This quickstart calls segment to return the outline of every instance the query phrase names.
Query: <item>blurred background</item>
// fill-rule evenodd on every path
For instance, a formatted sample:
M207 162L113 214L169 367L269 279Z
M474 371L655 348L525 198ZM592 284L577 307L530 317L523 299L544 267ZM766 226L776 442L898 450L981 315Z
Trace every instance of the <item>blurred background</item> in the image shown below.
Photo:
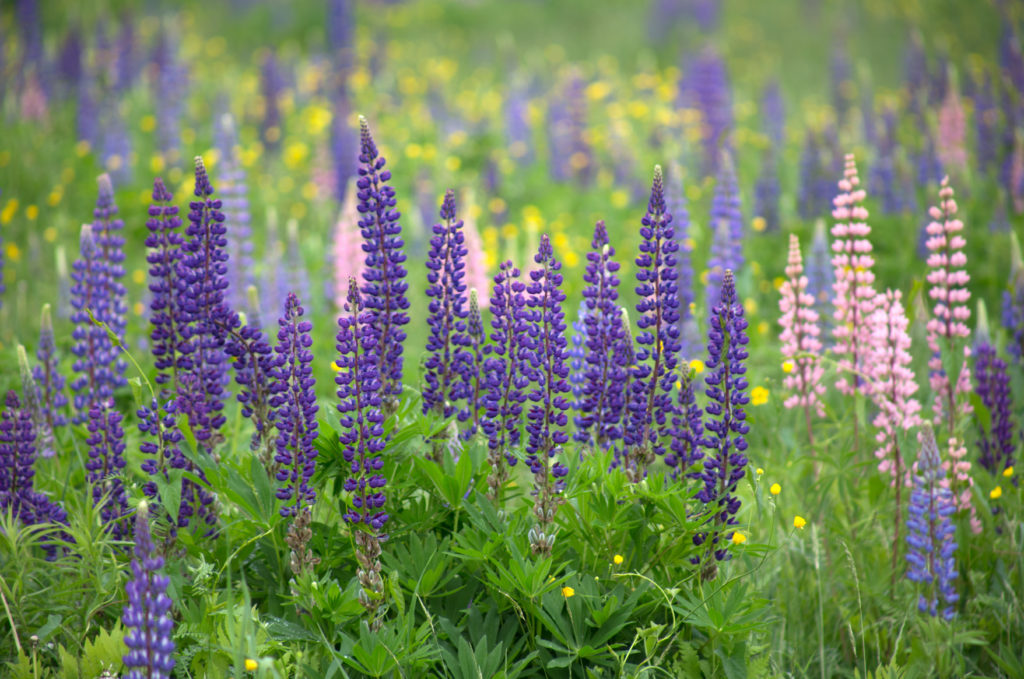
M481 288L506 257L527 269L542 232L551 234L574 310L595 220L606 219L628 282L655 163L663 166L682 251L692 271L690 340L698 347L706 287L716 282L714 255L719 222L730 221L730 242L755 341L773 337L787 232L800 234L814 291L829 286L830 264L824 227L846 152L855 153L867 191L881 286L909 288L924 275L921 233L942 176L950 174L960 200L968 242L975 295L996 309L1009 272L1009 234L1024 209L1024 66L1019 39L1024 3L936 0L784 0L539 1L113 2L69 3L5 0L0 11L0 231L4 263L0 342L34 344L40 305L47 301L66 320L69 264L78 256L78 228L92 218L98 173L111 174L127 238L126 280L133 311L128 333L141 348L146 332L145 220L154 177L163 176L186 214L193 156L202 155L228 214L235 305L270 322L279 316L286 290L296 290L324 327L333 325L337 287L359 264L341 251L355 224L344 198L357 164L358 115L365 115L393 174L406 243L412 299L425 287L427 240L445 189L456 189L462 214L477 235L470 282ZM422 344L424 304L415 303L409 341ZM249 283L259 290L258 305L243 294ZM70 324L63 320L57 334L69 342ZM633 304L632 284L625 284L624 304Z

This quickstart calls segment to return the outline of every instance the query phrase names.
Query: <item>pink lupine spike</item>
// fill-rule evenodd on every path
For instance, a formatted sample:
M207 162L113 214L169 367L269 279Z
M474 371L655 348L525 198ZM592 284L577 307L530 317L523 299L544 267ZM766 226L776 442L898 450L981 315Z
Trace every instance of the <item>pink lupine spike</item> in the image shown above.
M344 201L334 230L332 247L333 259L334 301L338 309L343 309L347 299L349 278L353 277L360 281L365 265L365 254L362 248L364 240L358 223L360 218L357 206L356 184L354 178L348 184Z
M820 361L822 345L819 339L819 316L814 307L814 297L807 292L808 279L803 273L803 266L799 240L795 234L790 234L788 261L785 271L788 278L780 288L780 317L779 322L783 329L780 335L783 356L792 364L792 371L784 378L784 386L793 393L783 402L786 408L804 408L809 442L813 448L811 420L812 410L819 418L825 415L822 399L825 389L821 381L824 371Z
M940 481L940 485L950 490L953 494L956 507L958 512L966 512L969 516L969 523L973 533L978 534L982 533L982 526L973 503L973 478L971 474L971 463L967 458L967 449L957 438L949 438L949 459L943 462L942 467L947 472L945 478Z
M885 294L879 294L872 324L875 335L874 353L868 364L872 381L871 396L879 411L872 423L879 429L875 439L879 446L874 453L880 461L878 467L880 473L888 473L895 491L894 534L892 552L892 582L896 577L902 520L902 488L910 485L910 475L904 464L899 442L901 434L920 424L921 405L913 395L918 389L913 371L910 367L912 357L909 352L911 340L907 330L909 324L899 291L888 290Z
M966 131L966 120L958 88L952 84L947 90L946 96L938 114L937 154L943 166L948 170L952 170L959 176L967 167L967 154L965 145Z
M927 323L927 342L932 355L929 360L930 382L935 398L933 405L934 423L937 427L945 423L948 428L947 436L952 437L957 430L958 420L973 411L967 397L971 392L971 379L969 363L970 349L967 343L970 332L967 323L970 317L968 284L971 279L965 269L967 259L963 251L966 241L961 234L964 225L956 216L958 209L948 177L943 179L939 193L939 205L928 210L932 220L927 226L928 272L929 296L933 302L931 317ZM945 355L958 374L955 385L951 383L943 361Z
M839 193L834 200L833 218L837 221L831 229L834 237L832 262L835 272L834 292L835 322L833 330L835 345L833 350L836 355L840 376L835 385L842 394L852 395L859 391L867 393L870 385L865 379L874 341L871 321L876 301L873 267L872 245L869 239L871 229L866 221L869 215L863 204L866 194L860 183L853 154L846 154L844 176L838 183ZM857 421L854 417L854 447L857 447Z

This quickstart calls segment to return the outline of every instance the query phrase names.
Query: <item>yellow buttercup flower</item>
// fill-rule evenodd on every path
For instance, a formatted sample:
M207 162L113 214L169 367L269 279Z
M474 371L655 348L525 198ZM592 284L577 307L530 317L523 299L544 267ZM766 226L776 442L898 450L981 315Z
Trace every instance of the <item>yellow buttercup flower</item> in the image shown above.
M575 591L572 587L564 586L561 591L564 598L569 598L575 595Z
M624 557L620 554L615 554L613 557L613 563L616 565L621 565L624 561Z
M770 392L766 388L759 386L752 388L751 395L751 401L752 405L757 406L762 405L768 402Z
M694 359L689 362L689 368L696 374L701 374L704 370L705 366L703 361L699 359Z
M782 369L784 373L788 374L792 373L794 367L794 363L791 359L783 362Z
M17 244L13 243L7 243L6 250L7 258L12 261L16 262L20 260L21 254L20 249Z
M794 518L793 523L794 527L798 529L802 529L806 526L807 520L797 514Z
M751 226L753 230L757 232L761 232L765 231L767 225L764 217L758 216L752 220Z
M334 372L339 372L343 369L342 368L336 361L331 363L331 367Z
M35 205L28 205L25 210L25 214L27 219L31 220L35 220L38 216L39 212L39 208Z
M1014 472L1014 467L1010 466L1003 470L1002 474L1003 476L1008 478L1013 476Z
M989 496L992 500L999 499L1002 495L1002 490L1001 486L997 486L992 490L990 491Z
M11 221L11 220L18 210L19 202L17 199L12 198L7 201L2 210L0 210L0 224L5 224Z
M740 545L746 542L747 538L745 535L739 532L734 532L731 539L734 544Z
M774 483L770 486L769 491L773 496L778 496L781 492L781 487L779 483Z
M256 671L258 668L258 662L255 660L250 658L246 658L244 662L245 670L248 671Z

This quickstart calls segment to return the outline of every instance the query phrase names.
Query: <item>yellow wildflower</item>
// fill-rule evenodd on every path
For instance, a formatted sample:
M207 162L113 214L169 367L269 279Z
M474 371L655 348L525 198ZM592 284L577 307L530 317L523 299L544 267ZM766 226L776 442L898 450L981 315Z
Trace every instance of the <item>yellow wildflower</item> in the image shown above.
M25 210L25 214L28 220L35 220L38 216L39 212L39 208L35 205L28 205Z
M990 491L989 496L992 500L999 499L1002 495L1002 490L1001 486L997 486L992 490Z
M6 254L8 259L12 261L16 262L20 260L21 253L20 249L17 244L13 243L8 243L6 247Z
M246 671L256 671L258 668L258 662L255 660L250 658L246 658L244 663Z
M1003 470L1002 474L1003 476L1008 478L1013 476L1014 472L1014 467L1010 466Z
M140 129L144 132L148 133L153 131L156 126L156 118L152 115L146 115L141 119L140 124Z
M336 361L331 363L331 367L334 372L339 372L343 369L342 368Z
M561 589L563 597L569 598L575 595L575 591L572 587L566 586Z
M769 491L773 496L778 496L781 492L781 487L779 483L774 483L770 486Z
M796 515L793 520L793 524L795 528L802 529L806 526L806 519L798 515Z
M753 218L752 222L752 226L753 230L760 233L765 231L767 225L764 217L758 216Z
M794 363L791 359L783 362L782 369L784 373L788 374L792 373L794 367Z
M0 224L5 224L11 221L11 220L18 210L19 202L17 199L12 198L7 201L2 210L0 210Z
M757 386L752 389L751 394L751 402L753 406L758 406L767 403L769 398L769 390L761 386Z
M615 554L613 557L613 563L616 565L621 565L624 561L624 557L620 554Z
M701 374L704 370L705 366L703 361L699 359L694 359L689 362L689 368L697 375Z
M737 531L738 532L734 532L731 539L734 544L740 545L746 542L747 538L745 535Z
M764 472L763 468L758 467L756 470L756 474L759 476L763 475L765 473Z
M459 157L453 156L449 156L445 161L445 165L446 169L453 172L458 170L461 166L461 161Z

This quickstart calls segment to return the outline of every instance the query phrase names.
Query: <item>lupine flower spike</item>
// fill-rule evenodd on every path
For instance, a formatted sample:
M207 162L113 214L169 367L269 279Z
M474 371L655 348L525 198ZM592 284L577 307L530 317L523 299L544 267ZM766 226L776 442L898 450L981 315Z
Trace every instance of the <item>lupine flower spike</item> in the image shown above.
M834 351L837 356L840 375L836 385L840 392L848 396L869 390L865 379L875 337L870 323L876 302L874 282L872 247L869 237L871 229L867 223L868 211L863 205L866 193L861 187L853 154L847 154L845 162L844 176L838 183L840 193L835 197L832 215L836 222L832 229L834 239L832 264L835 272L834 290L835 324L833 331L835 342ZM854 415L854 448L858 448L858 421Z
M372 328L375 334L378 369L384 408L387 413L394 412L402 387L404 326L409 322L408 309L406 271L403 265L405 258L394 189L386 183L391 179L391 172L384 169L386 162L379 154L365 118L360 117L361 146L360 150L357 186L358 210L361 216L359 223L365 242L363 247L366 255L361 292L366 309L373 312Z
M901 437L921 423L920 416L921 405L913 395L918 389L911 366L912 357L909 351L912 342L907 331L909 322L902 305L900 292L890 290L880 296L872 324L876 335L875 354L870 364L872 381L871 396L878 410L873 423L878 430L876 438L879 447L874 453L879 460L878 471L889 475L891 484L895 488L894 538L892 554L892 578L895 583L902 510L902 488L910 483L900 445Z
M19 344L16 349L25 404L26 409L31 413L36 434L39 451L42 457L49 458L56 455L56 444L55 435L46 417L45 406L41 398L41 389L36 383L29 361L26 349L23 345Z
M1002 298L1002 323L1010 335L1007 350L1015 362L1019 365L1024 361L1024 258L1021 253L1021 248L1015 232L1010 232L1011 245L1010 252L1011 259L1010 274L1007 289L1004 290Z
M316 493L309 484L315 470L317 453L314 443L318 430L315 380L312 374L312 322L303 319L304 311L295 295L290 293L286 300L284 316L279 320L278 342L274 350L278 359L268 373L271 381L269 406L276 410L274 422L278 432L276 440L278 470L276 476L280 485L276 496L284 503L280 510L281 516L293 518L285 540L291 549L290 566L296 576L309 569L318 561L307 547L311 537L311 505L315 502Z
M500 265L490 302L492 332L485 366L487 392L484 398L485 416L482 421L482 427L488 438L490 473L488 477L488 497L499 506L503 487L508 478L508 467L514 466L518 460L513 451L520 441L520 420L526 398L524 391L529 384L530 371L527 354L527 333L529 326L526 306L525 285L520 279L520 272L509 260Z
M585 318L585 360L583 392L580 402L580 412L576 420L579 438L584 442L604 448L621 437L621 420L625 412L623 395L624 387L631 365L623 364L616 348L626 330L623 326L622 311L617 302L620 264L614 260L615 250L610 244L604 221L599 221L595 228L591 250L587 255L588 264L583 278L587 285L582 294L587 310Z
M544 233L534 260L541 268L530 271L530 282L527 287L530 324L528 354L534 387L528 395L533 404L529 409L526 429L528 433L527 461L534 476L535 514L537 525L530 530L529 538L533 554L550 557L555 537L552 528L555 512L563 500L561 496L568 468L556 458L569 437L566 433L569 385L568 380L566 327L562 305L566 297L562 289L561 262L556 259L548 236Z
M175 649L172 637L174 624L171 615L172 599L166 594L169 578L159 572L164 567L164 559L157 554L150 532L148 504L143 500L136 511L134 558L131 565L134 578L126 585L128 604L123 610L122 621L127 629L124 641L129 650L123 658L124 665L129 669L125 679L169 679L176 662L172 655Z
M179 392L178 375L182 362L183 325L187 322L184 310L180 307L178 263L182 256L183 237L180 232L181 220L178 216L178 206L171 204L173 196L158 177L154 182L152 197L153 203L148 210L149 218L146 224L149 231L145 244L148 249L147 261L150 265L150 322L153 327L150 333L151 347L157 371L154 382L161 387L161 398L166 398Z
M824 372L820 357L822 346L819 339L818 314L814 307L814 298L808 291L808 278L803 273L803 264L799 241L795 234L790 234L789 253L785 272L788 280L784 281L780 289L780 310L782 314L778 323L784 328L780 336L783 357L789 363L790 371L784 379L784 386L793 393L783 402L786 408L803 407L809 445L813 451L812 412L820 418L825 414L822 400L825 390L821 380Z
M38 390L38 397L42 407L42 413L48 430L55 433L69 421L63 411L69 402L65 390L65 378L59 369L50 305L45 303L42 310L39 342L36 353L38 363L33 369L33 374Z
M916 468L915 486L910 497L907 541L909 546L907 557L909 564L906 578L921 585L924 590L919 597L918 609L933 616L939 615L939 599L945 604L941 612L944 619L951 620L955 613L954 605L959 599L954 583L958 576L955 560L955 528L951 520L955 507L951 492L940 483L945 476L937 443L931 426L926 424L921 436L921 449Z
M93 403L90 409L88 425L89 436L85 442L89 447L89 460L85 465L88 472L87 478L92 487L93 504L100 508L103 522L115 539L125 539L129 533L129 526L125 518L128 514L127 498L122 477L126 462L124 458L124 433L121 426L122 416L110 402Z
M732 271L726 270L720 300L712 309L708 338L709 359L706 366L709 373L705 378L708 400L705 425L707 433L703 441L707 449L700 478L704 485L696 497L706 504L707 525L703 531L694 536L694 545L707 545L701 564L701 577L707 581L717 576L717 562L729 559L725 545L732 537L731 527L737 523L735 516L742 502L735 494L738 483L745 475L748 426L745 421L744 407L748 402L745 360L748 356L746 348L748 341L743 306L738 302Z
M345 481L344 490L352 494L352 505L342 518L352 526L358 565L357 575L361 586L359 600L371 617L371 628L378 629L382 623L377 610L383 602L384 584L380 574L381 541L387 538L382 530L389 517L384 510L385 496L383 489L387 480L379 473L383 466L381 454L385 445L381 392L382 386L376 362L379 328L374 327L374 313L364 307L355 278L350 278L348 300L343 315L338 319L337 349L340 354L337 364L340 368L336 377L338 405L343 431L340 436L344 458L351 474Z
M637 338L636 364L632 367L632 391L630 403L630 421L623 438L628 452L624 470L633 482L639 482L646 474L648 465L659 455L664 453L664 439L670 432L668 418L673 409L672 394L677 379L676 370L680 347L678 300L676 285L677 273L675 255L678 247L671 224L672 216L667 213L661 167L656 165L647 213L642 220L640 254L636 259L638 284L635 291L641 300L635 307L641 315L638 321L640 332Z
M969 363L970 349L967 343L970 331L966 323L970 316L968 304L970 293L967 287L970 277L966 270L965 239L961 234L964 224L956 216L958 208L948 178L944 178L940 190L940 205L929 210L932 220L927 227L929 255L927 281L930 285L929 296L933 301L932 316L927 323L928 343L932 355L929 361L930 381L935 397L933 406L935 427L946 425L947 437L954 437L958 431L960 418L969 414L972 409L967 399L972 389ZM947 364L952 372L958 375L955 386L951 382Z
M980 451L979 464L996 477L1014 466L1015 460L1017 426L1014 418L1010 377L1007 363L999 356L988 335L987 322L983 304L979 303L979 316L974 354L975 358L976 393L990 414L990 423L987 427L976 417Z

